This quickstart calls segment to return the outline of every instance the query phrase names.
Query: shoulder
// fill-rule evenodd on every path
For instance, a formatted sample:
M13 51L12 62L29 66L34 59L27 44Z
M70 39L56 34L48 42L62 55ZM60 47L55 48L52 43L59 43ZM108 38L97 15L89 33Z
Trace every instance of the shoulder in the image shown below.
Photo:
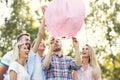
M28 55L28 61L30 61L34 59L36 54L31 50Z
M18 63L15 61L14 61L10 63L10 66L16 66Z
M10 63L10 67L13 66L17 66L18 64L18 62L14 61Z
M18 72L19 68L18 70L19 67L17 62L15 61L13 62L11 62L9 67L9 71L12 70L16 72Z
M32 50L30 51L28 56L30 57L31 56L35 56L36 53Z
M9 57L13 54L13 50L12 50L10 51L9 51L4 55L2 59L7 58L5 57Z
M65 59L70 61L74 59L70 56L64 56Z
M4 66L9 66L9 64L11 59L12 53L13 55L13 50L12 50L8 52L3 56L3 58L1 60L1 64L6 65Z

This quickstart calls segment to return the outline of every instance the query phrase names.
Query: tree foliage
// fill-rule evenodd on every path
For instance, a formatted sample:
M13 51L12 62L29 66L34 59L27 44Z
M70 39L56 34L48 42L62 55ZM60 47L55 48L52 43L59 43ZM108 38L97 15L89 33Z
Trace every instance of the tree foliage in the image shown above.
M28 7L29 1L27 2L24 1L26 0L12 0L11 3L10 5L9 3L9 6L8 5L9 2L6 0L6 6L8 7L10 8L10 17L6 17L5 20L4 26L3 24L0 28L1 33L0 38L1 36L0 41L1 41L0 50L3 54L2 53L2 57L7 51L12 49L13 42L19 34L23 32L27 32L31 34L31 41L32 41L36 38L37 32L38 31L37 28L37 26L38 28L41 21L42 15L38 14L35 15L39 16L36 20L33 15L32 13L31 15L31 10L29 6ZM4 2L3 0L2 2Z
M90 5L90 14L89 12L85 20L86 30L88 34L87 33L88 39L88 43L92 42L91 39L94 38L94 44L93 42L95 48L98 55L98 59L101 60L100 63L101 68L102 70L102 74L103 80L120 80L120 66L118 62L120 59L117 58L118 56L117 52L119 52L119 45L120 43L118 42L120 39L120 19L119 21L120 13L120 1L118 0L106 0L108 1L100 0L90 0L89 7Z

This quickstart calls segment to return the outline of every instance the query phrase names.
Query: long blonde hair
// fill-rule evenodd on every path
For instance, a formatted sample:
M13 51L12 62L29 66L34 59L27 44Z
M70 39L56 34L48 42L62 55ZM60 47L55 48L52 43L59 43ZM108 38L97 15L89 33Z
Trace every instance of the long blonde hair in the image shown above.
M25 44L21 42L17 42L14 47L13 50L13 54L11 59L11 63L13 61L17 61L15 60L19 59L19 55L20 49L21 46Z
M90 64L93 68L93 72L92 73L94 78L97 79L98 79L98 78L101 74L100 66L99 65L97 61L96 56L94 51L90 45L86 44L86 46L87 46L89 50L90 60L89 62Z

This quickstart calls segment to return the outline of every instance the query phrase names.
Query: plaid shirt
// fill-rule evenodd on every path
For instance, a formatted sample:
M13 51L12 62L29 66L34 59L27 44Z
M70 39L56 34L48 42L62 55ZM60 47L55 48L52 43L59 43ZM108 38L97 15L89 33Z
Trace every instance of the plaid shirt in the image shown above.
M59 56L55 54L53 54L52 57L51 63L48 69L47 70L47 78L46 76L47 80L72 80L72 70L76 70L80 69L80 66L77 66L71 57L64 57L63 55Z

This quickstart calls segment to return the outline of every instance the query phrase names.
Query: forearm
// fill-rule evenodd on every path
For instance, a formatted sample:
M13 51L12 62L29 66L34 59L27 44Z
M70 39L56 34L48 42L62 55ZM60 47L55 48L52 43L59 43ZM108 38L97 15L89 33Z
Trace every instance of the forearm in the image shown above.
M80 66L81 64L81 56L79 50L79 48L75 48L75 61L76 65Z
M37 36L41 35L43 38L44 34L44 30L45 24L44 18L41 24L41 28L40 26L38 34Z
M4 66L5 65L0 64L0 80L3 80L4 76L3 76L8 69L8 67Z
M36 53L41 41L42 41L42 39L44 35L44 25L45 27L44 23L45 25L44 21L43 21L40 28L39 29L35 43L33 47L33 52L35 52Z
M43 62L43 66L47 68L49 67L51 61L52 55L52 51L50 49L49 54L47 54Z
M81 58L79 50L79 43L75 37L72 37L73 44L75 52L75 62L77 66L80 66L81 64Z
M4 80L2 79L4 78L2 73L0 73L0 80Z

